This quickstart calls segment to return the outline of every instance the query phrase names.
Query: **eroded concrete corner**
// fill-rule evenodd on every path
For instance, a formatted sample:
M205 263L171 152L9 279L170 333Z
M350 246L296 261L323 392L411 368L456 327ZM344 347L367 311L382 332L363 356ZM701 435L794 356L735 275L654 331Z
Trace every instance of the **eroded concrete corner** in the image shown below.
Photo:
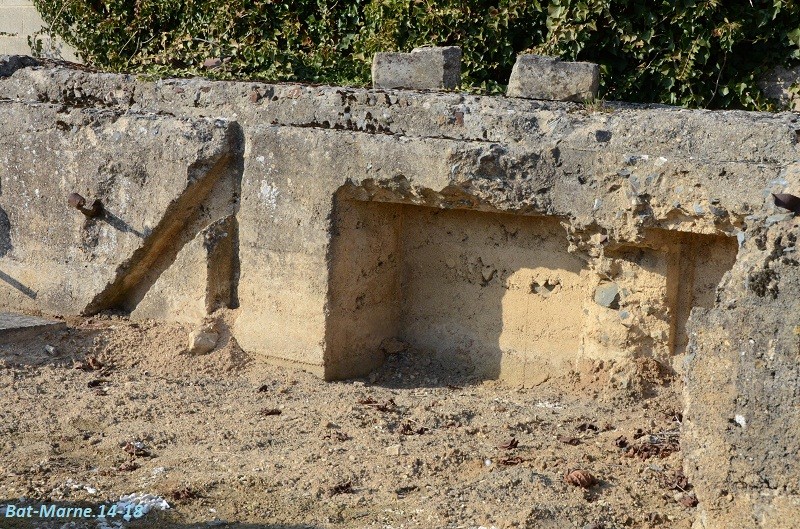
M796 293L800 287L800 269L796 255L797 234L800 223L795 219L769 219L765 214L753 218L749 228L743 234L737 262L721 284L718 303L704 310L693 312L690 322L690 355L687 359L688 374L685 387L686 409L684 426L687 475L695 485L701 506L696 527L768 528L793 526L800 517L800 483L797 479L800 464L797 455L800 450L800 397L797 389L800 385L800 302Z

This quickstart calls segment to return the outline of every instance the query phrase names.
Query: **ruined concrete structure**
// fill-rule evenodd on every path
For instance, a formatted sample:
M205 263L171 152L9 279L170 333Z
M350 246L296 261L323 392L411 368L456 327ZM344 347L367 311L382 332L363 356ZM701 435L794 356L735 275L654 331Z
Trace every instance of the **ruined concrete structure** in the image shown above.
M144 81L130 76L41 67L7 59L0 62L0 296L2 309L48 315L89 314L112 309L147 318L197 323L221 306L239 311L232 332L241 347L264 361L303 368L331 380L367 374L400 339L421 354L436 354L512 384L533 386L583 365L614 371L613 384L630 385L639 359L652 359L686 377L685 452L687 470L701 503L696 527L790 527L800 518L798 304L797 221L773 205L770 192L800 192L800 122L795 114L691 111L668 107L615 104L597 106L459 94L191 80ZM92 219L69 207L66 196L74 192L103 202L105 213Z

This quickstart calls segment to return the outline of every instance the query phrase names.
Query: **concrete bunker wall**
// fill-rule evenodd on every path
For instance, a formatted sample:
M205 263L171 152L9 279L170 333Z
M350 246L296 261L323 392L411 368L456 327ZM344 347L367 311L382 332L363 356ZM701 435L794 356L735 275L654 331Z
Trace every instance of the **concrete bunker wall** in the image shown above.
M48 105L5 102L0 103L4 132L0 139L0 212L3 246L0 257L3 307L59 315L72 315L114 309L143 312L152 303L152 286L174 262L179 252L187 253L191 241L221 219L234 227L240 174L235 162L240 135L237 124L219 120L195 120L145 115L123 115L116 111L67 109ZM234 295L234 272L230 266L227 292L206 293L209 283L206 270L184 269L185 281L172 283L170 294L175 310L150 311L153 315L193 321L217 305L231 306ZM190 259L196 267L210 261L215 274L224 273L221 262L235 261L234 230L224 236L228 243L214 244L208 258L199 254ZM102 214L89 218L67 205L66 197L75 192L102 203ZM162 149L165 142L172 150Z
M626 360L638 356L652 357L670 366L675 355L684 353L688 337L685 324L693 307L713 308L717 284L733 265L738 247L734 237L651 230L638 246L623 245L607 252L599 268L569 252L567 231L559 218L461 209L445 209L402 203L358 200L358 190L347 185L338 191L334 209L327 326L326 376L337 379L367 373L382 362L384 341L397 338L417 351L447 358L451 365L470 368L482 377L503 379L513 384L536 385L551 377L564 375L581 360Z
M133 77L35 66L34 59L0 60L0 307L62 316L111 308L133 309L131 315L194 322L220 305L239 307L231 332L243 349L264 361L300 367L331 379L363 373L380 362L385 338L396 337L528 386L557 371L559 362L611 363L644 357L671 364L686 380L682 444L686 470L700 501L696 527L793 527L800 518L798 410L797 313L800 276L796 253L797 219L774 206L770 193L800 193L800 116L698 111L613 103L596 112L578 104L466 95L198 80L139 81ZM71 190L102 199L113 216L88 222L63 202ZM559 354L543 358L542 350L555 345ZM463 314L477 323L465 327Z

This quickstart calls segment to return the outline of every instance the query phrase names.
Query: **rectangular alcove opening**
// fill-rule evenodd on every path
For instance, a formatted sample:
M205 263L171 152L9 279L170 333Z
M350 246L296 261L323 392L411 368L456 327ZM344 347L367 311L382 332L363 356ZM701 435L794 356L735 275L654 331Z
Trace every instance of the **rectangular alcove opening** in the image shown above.
M329 254L330 278L326 325L325 377L331 380L365 375L383 363L383 341L397 337L419 354L434 355L443 363L485 378L500 378L513 384L533 385L549 377L565 374L580 358L617 359L646 355L663 361L686 348L686 321L693 306L713 307L716 285L735 260L736 242L729 237L651 230L641 245L616 247L607 258L613 278L599 274L580 257L568 252L567 232L557 218L459 209L444 209L391 202L351 200L338 197L333 217L333 236ZM620 292L613 305L598 305L597 289L612 280Z
M716 290L724 275L734 264L738 248L736 238L723 235L703 234L657 229L647 229L643 240L635 244L614 244L606 247L602 259L593 262L597 271L591 302L584 304L581 343L581 358L593 360L627 360L639 357L653 358L666 366L672 365L674 359L685 353L688 342L687 323L693 307L712 308L716 301Z

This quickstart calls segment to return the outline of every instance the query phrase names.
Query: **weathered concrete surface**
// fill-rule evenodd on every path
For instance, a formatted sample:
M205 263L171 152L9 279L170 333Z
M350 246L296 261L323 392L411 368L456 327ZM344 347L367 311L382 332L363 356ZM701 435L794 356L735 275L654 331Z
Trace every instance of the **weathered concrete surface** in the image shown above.
M428 89L456 89L460 83L461 53L460 47L454 46L446 47L429 47L415 48L409 53L377 53L373 59L371 74L373 82L373 87L385 89L400 88L423 90Z
M510 77L507 92L507 97L514 97L560 101L584 101L596 98L599 87L599 66L593 63L583 62L562 62L559 58L535 55L518 55Z
M800 394L800 363L798 357L800 267L796 255L797 230L800 224L796 219L775 220L760 214L750 218L736 264L720 286L718 303L712 308L692 314L689 370L685 390L687 404L685 418L686 469L696 488L701 510L695 527L765 528L795 527L800 519L800 458Z
M533 156L528 147L502 148L496 144L435 139L400 141L387 135L368 135L303 128L269 126L252 129L250 155L263 169L245 171L241 212L242 272L240 295L243 310L236 327L237 338L247 347L277 351L310 366L316 361L327 377L336 378L369 371L379 359L379 344L393 335L420 347L444 349L448 353L471 350L484 356L479 371L489 376L518 373L517 368L501 368L502 361L531 364L531 371L555 377L579 357L622 360L632 354L646 354L668 364L685 345L684 319L692 306L711 306L714 298L708 294L733 262L736 243L729 237L704 233L733 234L745 213L732 195L750 196L752 181L736 181L703 204L731 204L724 215L697 208L692 217L676 204L667 178L656 173L648 184L627 172L630 166L646 174L667 163L634 161L619 154L620 169L593 182L572 181L559 174L558 161L542 162L550 153ZM426 213L419 207L518 212L555 218L536 221L487 215L464 221L455 217L435 236L435 218L424 221ZM593 301L593 288L605 281L618 281L625 295L617 308L602 307ZM572 343L554 328L549 342L537 330L559 320L559 306L568 303L576 314L589 314L569 323ZM702 164L684 184L693 189L715 186L702 178ZM769 189L784 168L764 169L761 189ZM646 209L628 193L611 194L600 190L636 186ZM463 248L441 237L454 229L462 230ZM564 351L556 363L549 344L560 341ZM552 240L551 247L521 242L527 238ZM430 274L430 285L405 279ZM465 306L471 284L481 293ZM677 225L690 233L682 235L663 229ZM469 321L470 305L484 321ZM420 253L427 244L435 253L426 259ZM541 304L533 294L546 296L553 292L552 299ZM528 318L525 331L510 328ZM501 240L504 249L498 254L490 248ZM566 228L544 228L560 219ZM434 298L436 314L423 307ZM520 302L512 299L512 291L522 289ZM467 351L463 356L477 364L479 359ZM519 245L521 255L513 259L511 250ZM454 302L450 314L442 299ZM530 313L543 313L539 325ZM705 247L702 259L692 248ZM489 343L497 352L488 360ZM452 273L454 287L445 288ZM369 202L389 203L382 208Z
M620 308L604 307L589 299L590 315L580 332L578 351L586 358L625 358L634 350L669 362L686 344L684 321L692 305L709 306L708 290L733 263L732 237L744 224L744 217L768 204L768 192L786 190L795 177L797 117L731 112L715 113L620 105L589 114L578 105L447 94L434 94L249 83L216 83L202 80L149 83L125 76L26 67L2 82L4 96L136 110L181 111L192 116L223 115L241 122L247 147L243 171L245 203L238 217L242 232L241 254L243 315L237 338L250 349L321 370L326 347L322 332L306 333L303 325L322 330L326 304L316 300L305 314L295 292L327 292L336 267L328 217L340 218L333 196L344 184L370 189L364 201L382 193L398 203L559 217L564 227L565 251L583 257L598 286L612 281L620 285ZM298 336L286 335L287 344L269 344L255 314L285 305L292 307L271 326L298 325ZM288 269L297 270L298 281L286 286L285 300L270 286L288 281ZM284 219L276 233L264 233L263 225L275 218ZM293 137L277 152L267 137ZM712 248L706 259L694 259L692 248ZM545 278L537 289L557 288ZM336 369L327 376L346 376L347 369ZM196 308L204 294L196 286ZM394 218L388 209L374 214ZM378 341L378 335L368 339L370 349ZM681 280L689 271L696 281ZM306 253L291 253L296 245Z
M167 268L184 239L188 239L223 213L229 215L235 211L231 166L238 139L229 122L218 120L188 120L162 116L124 115L111 111L85 110L38 104L13 103L0 101L0 170L2 191L0 203L0 307L56 314L75 314L111 308L132 309L160 272ZM105 213L91 220L68 206L66 197L75 191L92 200L101 199Z
M786 138L799 127L796 116L788 114L776 116L736 111L719 112L691 111L673 107L608 103L598 112L587 112L581 104L471 95L456 93L419 93L402 90L367 90L338 87L240 82L217 82L200 79L147 82L130 75L99 74L59 67L55 68L22 68L3 81L0 97L79 106L172 113L179 109L181 114L198 117L221 116L236 120L246 131L250 125L269 124L399 135L410 137L435 137L493 142L503 144L515 143L559 145L565 141L579 149L624 151L634 156L638 153L653 155L657 152L712 161L754 161L782 159L780 154L773 156L765 149L769 143L753 144L779 122L783 123ZM752 122L757 129L754 133L746 132Z
M634 359L651 358L680 372L689 364L685 451L701 506L700 527L793 526L796 492L789 480L797 465L794 435L774 429L796 423L789 333L793 304L788 300L798 265L791 261L785 219L772 205L770 192L800 193L799 116L697 111L615 104L591 113L578 104L448 94L180 80L150 83L132 77L24 67L0 82L0 97L140 112L171 112L196 118L221 115L242 127L241 204L218 219L234 214L238 225L239 267L226 249L219 258L219 294L209 295L209 262L217 258L194 237L212 222L185 231L187 239L172 254L178 267L159 266L160 275L134 304L115 303L129 309L161 306L170 295L198 313L210 310L209 299L238 299L241 308L232 332L244 349L268 361L302 367L330 379L364 374L382 361L386 343L397 341L471 365L479 373L530 386L586 363L615 370L618 387L635 387ZM238 196L234 186L213 196ZM751 291L739 292L748 276ZM758 232L770 223L762 244ZM89 199L98 193L79 189Z

